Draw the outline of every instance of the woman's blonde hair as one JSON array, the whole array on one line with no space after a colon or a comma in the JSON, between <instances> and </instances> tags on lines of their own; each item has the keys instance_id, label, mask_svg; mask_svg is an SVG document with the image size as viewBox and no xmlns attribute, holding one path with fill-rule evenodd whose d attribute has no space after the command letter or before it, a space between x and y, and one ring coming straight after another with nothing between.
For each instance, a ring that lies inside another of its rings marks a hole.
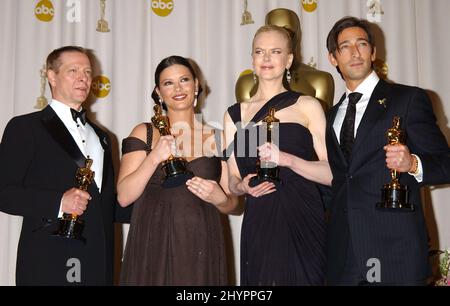
<instances>
[{"instance_id":1,"label":"woman's blonde hair","mask_svg":"<svg viewBox=\"0 0 450 306\"><path fill-rule=\"evenodd\" d=\"M253 53L255 39L259 34L267 32L277 32L281 34L285 39L287 43L288 51L288 53L292 53L293 51L292 41L290 33L283 27L278 26L274 25L264 25L259 28L256 32L253 39L252 46L252 51Z\"/></svg>"}]
</instances>

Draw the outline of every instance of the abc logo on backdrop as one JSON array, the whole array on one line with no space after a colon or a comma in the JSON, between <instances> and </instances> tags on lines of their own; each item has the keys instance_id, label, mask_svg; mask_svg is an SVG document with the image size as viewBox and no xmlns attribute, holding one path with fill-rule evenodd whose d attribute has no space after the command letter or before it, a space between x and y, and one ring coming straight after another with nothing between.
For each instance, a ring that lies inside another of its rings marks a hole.
<instances>
[{"instance_id":1,"label":"abc logo on backdrop","mask_svg":"<svg viewBox=\"0 0 450 306\"><path fill-rule=\"evenodd\" d=\"M52 3L48 0L43 0L39 2L36 4L34 12L38 20L45 22L49 22L53 19L54 15L54 8Z\"/></svg>"},{"instance_id":2,"label":"abc logo on backdrop","mask_svg":"<svg viewBox=\"0 0 450 306\"><path fill-rule=\"evenodd\" d=\"M111 89L111 83L108 77L107 77L103 75L100 75L93 78L91 88L91 92L98 98L102 98L106 97L109 93Z\"/></svg>"},{"instance_id":3,"label":"abc logo on backdrop","mask_svg":"<svg viewBox=\"0 0 450 306\"><path fill-rule=\"evenodd\" d=\"M174 1L172 0L151 0L151 6L152 10L155 14L159 16L164 17L168 16L172 11L174 7Z\"/></svg>"},{"instance_id":4,"label":"abc logo on backdrop","mask_svg":"<svg viewBox=\"0 0 450 306\"><path fill-rule=\"evenodd\" d=\"M301 0L302 5L304 10L307 12L312 12L316 10L318 5L318 3L317 5L318 0Z\"/></svg>"}]
</instances>

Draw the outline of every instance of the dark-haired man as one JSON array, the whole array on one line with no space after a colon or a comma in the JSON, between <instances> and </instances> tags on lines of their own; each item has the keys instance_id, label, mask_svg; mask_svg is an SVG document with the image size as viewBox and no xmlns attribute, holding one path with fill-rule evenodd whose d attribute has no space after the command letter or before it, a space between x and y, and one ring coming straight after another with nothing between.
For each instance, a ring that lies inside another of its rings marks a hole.
<instances>
[{"instance_id":1,"label":"dark-haired man","mask_svg":"<svg viewBox=\"0 0 450 306\"><path fill-rule=\"evenodd\" d=\"M386 285L424 285L431 272L428 261L427 231L421 204L420 186L450 182L450 150L445 138L437 125L430 101L425 91L420 88L388 83L379 79L372 67L376 54L374 39L368 21L351 17L345 17L337 22L329 33L327 40L330 61L339 71L346 84L347 90L340 100L329 112L326 135L328 158L333 174L328 243L328 283L332 285L359 285L372 283ZM400 172L400 183L409 187L409 202L415 205L415 211L401 212L394 209L376 210L376 203L381 201L381 188L391 181L390 168ZM386 131L392 127L395 115L401 118L401 127L407 134L406 144L387 145Z\"/></svg>"}]
</instances>

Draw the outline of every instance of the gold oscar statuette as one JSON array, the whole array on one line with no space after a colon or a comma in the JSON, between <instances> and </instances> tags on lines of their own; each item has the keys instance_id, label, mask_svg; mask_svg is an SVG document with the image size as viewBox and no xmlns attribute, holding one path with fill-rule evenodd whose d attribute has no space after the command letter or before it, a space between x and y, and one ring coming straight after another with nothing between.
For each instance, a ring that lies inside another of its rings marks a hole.
<instances>
[{"instance_id":1,"label":"gold oscar statuette","mask_svg":"<svg viewBox=\"0 0 450 306\"><path fill-rule=\"evenodd\" d=\"M399 174L396 170L390 169L391 182L384 185L381 191L381 202L376 204L376 208L380 210L399 211L414 211L414 205L408 202L409 194L408 186L400 184L399 179ZM400 129L400 117L397 116L393 118L393 126L387 130L386 135L388 141L388 145L403 144L405 143L405 135L404 131Z\"/></svg>"},{"instance_id":2,"label":"gold oscar statuette","mask_svg":"<svg viewBox=\"0 0 450 306\"><path fill-rule=\"evenodd\" d=\"M165 176L162 185L164 188L168 188L175 187L182 185L190 178L194 177L194 175L191 171L187 170L187 161L182 157L171 155L167 160L162 163L162 168ZM162 114L162 107L157 103L154 107L154 115L151 119L154 127L157 128L161 136L171 135L169 118Z\"/></svg>"},{"instance_id":3,"label":"gold oscar statuette","mask_svg":"<svg viewBox=\"0 0 450 306\"><path fill-rule=\"evenodd\" d=\"M100 0L100 18L97 22L97 26L96 31L101 32L109 32L110 30L108 26L108 23L105 19L105 14L106 0Z\"/></svg>"},{"instance_id":4,"label":"gold oscar statuette","mask_svg":"<svg viewBox=\"0 0 450 306\"><path fill-rule=\"evenodd\" d=\"M40 91L40 95L37 99L36 104L34 107L36 109L42 109L47 106L48 102L45 96L45 90L47 78L46 72L47 73L46 67L45 63L42 68L41 70L40 68L40 82L41 86Z\"/></svg>"},{"instance_id":5,"label":"gold oscar statuette","mask_svg":"<svg viewBox=\"0 0 450 306\"><path fill-rule=\"evenodd\" d=\"M249 186L254 187L265 181L269 181L273 183L277 186L281 184L281 181L279 177L279 169L278 165L274 162L270 161L264 161L258 160L257 165L257 175L251 178L249 182ZM273 143L273 132L278 130L280 120L275 117L276 108L272 107L269 111L268 115L262 120L263 124L262 126L266 133L266 139L268 143Z\"/></svg>"},{"instance_id":6,"label":"gold oscar statuette","mask_svg":"<svg viewBox=\"0 0 450 306\"><path fill-rule=\"evenodd\" d=\"M84 241L86 240L82 237L82 233L84 226L84 220L80 219L78 215L74 214L68 214L64 213L62 218L59 218L58 230L53 234L56 236ZM85 167L81 167L77 169L76 175L76 179L79 190L87 191L89 185L93 182L95 173L90 169L92 165L93 160L88 157L85 161Z\"/></svg>"}]
</instances>

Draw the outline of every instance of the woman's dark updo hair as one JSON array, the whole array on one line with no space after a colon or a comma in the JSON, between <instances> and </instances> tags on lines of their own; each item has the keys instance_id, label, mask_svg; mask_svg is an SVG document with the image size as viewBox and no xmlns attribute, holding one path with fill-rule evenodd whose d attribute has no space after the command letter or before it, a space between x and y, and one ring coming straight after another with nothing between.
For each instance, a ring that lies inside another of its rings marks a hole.
<instances>
[{"instance_id":1,"label":"woman's dark updo hair","mask_svg":"<svg viewBox=\"0 0 450 306\"><path fill-rule=\"evenodd\" d=\"M160 76L163 70L173 65L182 65L188 68L192 75L194 80L197 79L197 76L194 69L189 60L183 57L175 55L172 55L162 60L158 65L156 69L154 78L155 82L155 87L152 93L152 97L155 103L155 104L159 104L159 97L155 89L159 88ZM202 91L201 85L199 83L198 88L198 93L197 98ZM167 110L164 102L162 107Z\"/></svg>"}]
</instances>

